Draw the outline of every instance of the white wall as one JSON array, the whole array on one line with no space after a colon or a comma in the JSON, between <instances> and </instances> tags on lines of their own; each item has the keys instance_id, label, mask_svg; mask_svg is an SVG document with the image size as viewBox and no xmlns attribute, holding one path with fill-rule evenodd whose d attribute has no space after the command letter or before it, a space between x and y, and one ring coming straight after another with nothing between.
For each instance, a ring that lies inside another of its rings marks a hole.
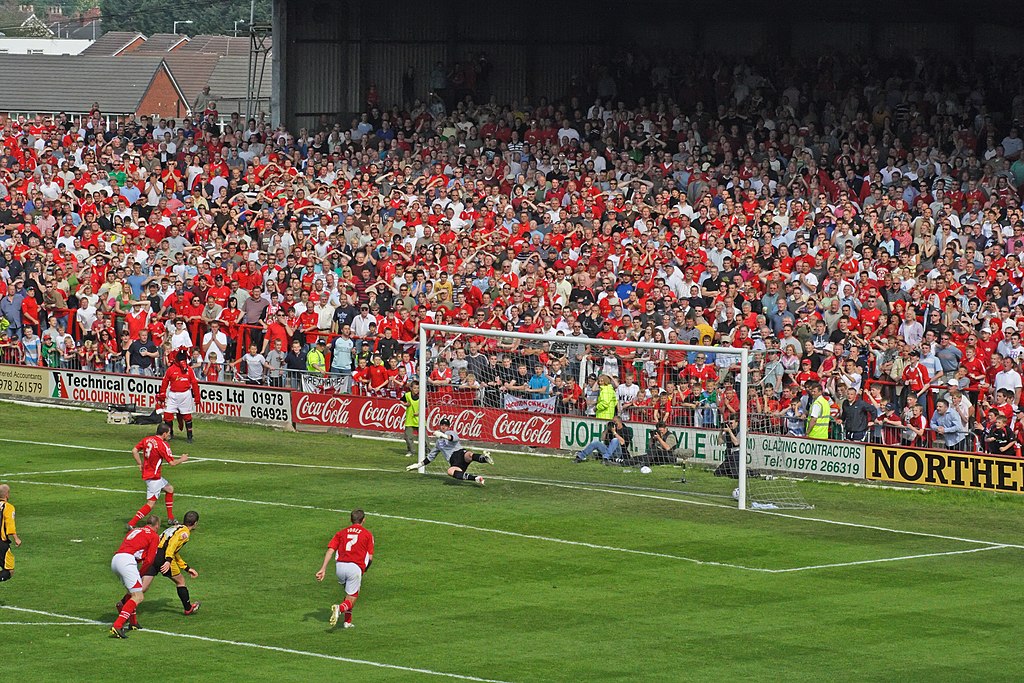
<instances>
[{"instance_id":1,"label":"white wall","mask_svg":"<svg viewBox=\"0 0 1024 683\"><path fill-rule=\"evenodd\" d=\"M93 43L89 40L42 38L14 38L0 37L0 53L7 54L35 54L58 55L77 55Z\"/></svg>"}]
</instances>

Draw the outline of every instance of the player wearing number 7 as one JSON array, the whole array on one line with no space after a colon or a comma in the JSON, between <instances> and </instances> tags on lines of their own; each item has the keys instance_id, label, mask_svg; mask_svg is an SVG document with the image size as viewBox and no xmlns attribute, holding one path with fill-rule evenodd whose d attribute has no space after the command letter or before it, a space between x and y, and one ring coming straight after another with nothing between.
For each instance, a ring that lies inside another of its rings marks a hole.
<instances>
[{"instance_id":1,"label":"player wearing number 7","mask_svg":"<svg viewBox=\"0 0 1024 683\"><path fill-rule=\"evenodd\" d=\"M354 508L350 515L350 526L338 532L329 543L321 568L316 574L317 581L324 581L328 564L333 557L336 563L336 575L339 583L345 587L346 598L341 604L331 604L330 626L336 626L340 615L344 614L344 628L352 628L352 607L358 597L362 576L368 569L373 560L374 540L372 533L362 525L365 517L363 510Z\"/></svg>"},{"instance_id":2,"label":"player wearing number 7","mask_svg":"<svg viewBox=\"0 0 1024 683\"><path fill-rule=\"evenodd\" d=\"M128 530L132 529L142 519L149 514L159 497L160 493L164 492L168 526L177 524L173 514L173 498L174 488L160 473L164 461L173 467L188 460L188 454L184 454L179 458L174 458L168 443L171 437L171 427L164 422L158 426L156 435L143 438L133 449L132 454L140 470L147 489L147 501L127 523Z\"/></svg>"},{"instance_id":3,"label":"player wearing number 7","mask_svg":"<svg viewBox=\"0 0 1024 683\"><path fill-rule=\"evenodd\" d=\"M451 421L447 418L442 418L439 423L441 429L433 434L436 440L434 446L426 455L424 461L411 464L405 470L410 471L425 467L435 459L437 455L443 453L449 465L447 474L457 480L472 481L482 486L485 482L482 476L473 475L468 472L469 466L473 462L489 464L493 464L493 459L486 452L481 455L477 455L470 450L462 447L457 433L451 429Z\"/></svg>"}]
</instances>

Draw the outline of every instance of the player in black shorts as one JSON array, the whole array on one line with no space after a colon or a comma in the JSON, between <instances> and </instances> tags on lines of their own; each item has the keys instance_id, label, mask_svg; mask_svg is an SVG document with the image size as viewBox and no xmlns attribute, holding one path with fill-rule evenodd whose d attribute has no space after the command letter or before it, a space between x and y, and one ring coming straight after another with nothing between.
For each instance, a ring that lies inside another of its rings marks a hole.
<instances>
[{"instance_id":1,"label":"player in black shorts","mask_svg":"<svg viewBox=\"0 0 1024 683\"><path fill-rule=\"evenodd\" d=\"M448 475L458 480L473 481L479 485L483 486L485 482L482 476L473 475L468 472L468 468L473 462L489 464L493 464L493 460L489 454L477 455L470 450L462 447L458 436L454 430L450 429L451 421L444 417L439 424L442 429L434 433L436 439L435 446L428 452L424 461L413 464L407 467L407 471L412 471L427 465L435 459L437 455L443 453L449 465Z\"/></svg>"}]
</instances>

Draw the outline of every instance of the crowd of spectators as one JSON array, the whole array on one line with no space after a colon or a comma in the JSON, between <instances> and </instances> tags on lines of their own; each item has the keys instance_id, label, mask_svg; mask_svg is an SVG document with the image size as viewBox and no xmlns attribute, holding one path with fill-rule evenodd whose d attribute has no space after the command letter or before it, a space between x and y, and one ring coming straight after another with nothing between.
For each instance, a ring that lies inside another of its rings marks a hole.
<instances>
[{"instance_id":1,"label":"crowd of spectators","mask_svg":"<svg viewBox=\"0 0 1024 683\"><path fill-rule=\"evenodd\" d=\"M186 346L207 378L298 386L302 371L337 378L340 390L400 395L415 375L417 327L423 321L552 334L751 348L756 351L751 409L770 428L798 432L775 416L803 417L808 383L819 382L849 436L962 448L989 443L1000 427L1016 438L1021 404L1024 144L1024 94L1019 63L989 59L823 57L816 61L694 58L676 64L631 53L561 99L501 103L466 92L388 107L372 91L361 116L297 131L208 112L194 120L133 119L107 126L102 114L6 119L0 127L0 310L3 361L143 374L158 372L169 351ZM561 410L588 412L587 385L610 375L625 413L672 424L681 406L736 406L733 365L693 354L617 353L612 364L589 348L588 365L554 349L448 337L432 341L431 391L464 391L478 404L508 391L557 396ZM528 379L505 381L497 370L508 358ZM490 375L470 373L467 356L483 356Z\"/></svg>"}]
</instances>

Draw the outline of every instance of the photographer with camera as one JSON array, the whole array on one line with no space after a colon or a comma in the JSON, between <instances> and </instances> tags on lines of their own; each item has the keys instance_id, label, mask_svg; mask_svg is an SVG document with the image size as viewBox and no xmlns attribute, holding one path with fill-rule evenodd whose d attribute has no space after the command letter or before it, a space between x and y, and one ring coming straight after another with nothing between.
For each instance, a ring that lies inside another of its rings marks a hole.
<instances>
[{"instance_id":1,"label":"photographer with camera","mask_svg":"<svg viewBox=\"0 0 1024 683\"><path fill-rule=\"evenodd\" d=\"M625 424L620 416L615 416L606 426L601 438L593 441L576 455L573 462L580 463L586 460L590 454L596 452L600 454L605 464L621 464L629 457L633 441L633 429Z\"/></svg>"},{"instance_id":2,"label":"photographer with camera","mask_svg":"<svg viewBox=\"0 0 1024 683\"><path fill-rule=\"evenodd\" d=\"M724 448L724 456L723 461L716 469L713 474L717 477L739 478L739 458L740 444L738 435L739 431L739 423L737 419L731 418L721 432L721 442Z\"/></svg>"}]
</instances>

